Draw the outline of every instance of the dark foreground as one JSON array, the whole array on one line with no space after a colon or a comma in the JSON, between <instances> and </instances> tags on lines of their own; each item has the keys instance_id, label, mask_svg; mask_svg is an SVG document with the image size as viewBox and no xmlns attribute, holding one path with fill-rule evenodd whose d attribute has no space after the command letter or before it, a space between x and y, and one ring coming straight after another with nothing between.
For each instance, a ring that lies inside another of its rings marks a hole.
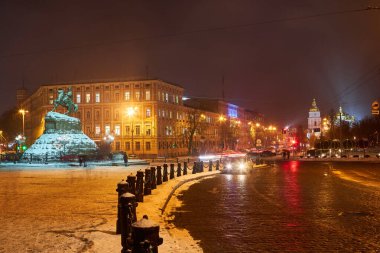
<instances>
[{"instance_id":1,"label":"dark foreground","mask_svg":"<svg viewBox=\"0 0 380 253\"><path fill-rule=\"evenodd\" d=\"M201 246L205 252L380 252L380 164L362 163L329 163L290 161L277 164L270 168L254 170L251 175L221 175L198 184L193 185L182 197L184 204L175 214L174 224L179 228L187 228L195 240L201 240Z\"/></svg>"}]
</instances>

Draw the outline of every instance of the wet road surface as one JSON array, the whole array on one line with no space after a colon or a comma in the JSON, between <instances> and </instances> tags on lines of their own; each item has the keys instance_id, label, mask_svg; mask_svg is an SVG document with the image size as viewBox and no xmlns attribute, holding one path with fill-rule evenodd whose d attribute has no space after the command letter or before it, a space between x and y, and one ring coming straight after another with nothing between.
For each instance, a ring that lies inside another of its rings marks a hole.
<instances>
[{"instance_id":1,"label":"wet road surface","mask_svg":"<svg viewBox=\"0 0 380 253\"><path fill-rule=\"evenodd\" d=\"M269 168L256 169L249 175L221 175L198 184L193 185L181 198L184 202L183 206L179 208L175 214L174 224L179 228L186 228L195 239L199 240L204 252L380 252L380 163L333 163L289 161L276 164Z\"/></svg>"}]
</instances>

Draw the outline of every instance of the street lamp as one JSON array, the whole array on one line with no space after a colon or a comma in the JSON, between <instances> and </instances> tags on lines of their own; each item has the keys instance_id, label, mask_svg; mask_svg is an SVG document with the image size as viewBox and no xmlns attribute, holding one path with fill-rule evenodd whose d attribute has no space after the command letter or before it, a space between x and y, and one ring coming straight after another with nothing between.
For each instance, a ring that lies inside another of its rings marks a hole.
<instances>
[{"instance_id":1,"label":"street lamp","mask_svg":"<svg viewBox=\"0 0 380 253\"><path fill-rule=\"evenodd\" d=\"M132 153L134 156L134 131L133 118L136 113L137 109L137 107L128 107L126 111L127 116L131 119L132 132L131 132L132 134L131 139L132 149Z\"/></svg>"},{"instance_id":2,"label":"street lamp","mask_svg":"<svg viewBox=\"0 0 380 253\"><path fill-rule=\"evenodd\" d=\"M225 129L224 122L227 120L225 116L224 115L220 115L218 118L219 123L220 121L221 131L222 143L223 147L222 149L223 151L226 147L225 133Z\"/></svg>"},{"instance_id":3,"label":"street lamp","mask_svg":"<svg viewBox=\"0 0 380 253\"><path fill-rule=\"evenodd\" d=\"M25 135L25 114L29 112L28 111L23 109L21 109L18 111L21 115L22 113L22 121L23 133L22 131L24 137Z\"/></svg>"}]
</instances>

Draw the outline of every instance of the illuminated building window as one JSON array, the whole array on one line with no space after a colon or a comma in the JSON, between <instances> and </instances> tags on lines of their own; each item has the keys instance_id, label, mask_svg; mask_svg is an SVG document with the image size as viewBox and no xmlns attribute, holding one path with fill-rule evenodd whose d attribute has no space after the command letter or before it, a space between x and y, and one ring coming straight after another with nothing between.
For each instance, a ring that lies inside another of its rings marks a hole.
<instances>
[{"instance_id":1,"label":"illuminated building window","mask_svg":"<svg viewBox=\"0 0 380 253\"><path fill-rule=\"evenodd\" d=\"M237 118L238 116L237 110L237 106L229 104L228 107L228 116L233 118Z\"/></svg>"},{"instance_id":2,"label":"illuminated building window","mask_svg":"<svg viewBox=\"0 0 380 253\"><path fill-rule=\"evenodd\" d=\"M172 111L170 111L169 113L169 117L171 120L172 116Z\"/></svg>"},{"instance_id":3,"label":"illuminated building window","mask_svg":"<svg viewBox=\"0 0 380 253\"><path fill-rule=\"evenodd\" d=\"M96 92L98 93L95 93L95 101L96 103L100 103L100 93Z\"/></svg>"},{"instance_id":4,"label":"illuminated building window","mask_svg":"<svg viewBox=\"0 0 380 253\"><path fill-rule=\"evenodd\" d=\"M172 96L172 102L175 103L176 102L174 93Z\"/></svg>"},{"instance_id":5,"label":"illuminated building window","mask_svg":"<svg viewBox=\"0 0 380 253\"><path fill-rule=\"evenodd\" d=\"M140 125L136 125L135 128L135 133L138 137L140 134Z\"/></svg>"},{"instance_id":6,"label":"illuminated building window","mask_svg":"<svg viewBox=\"0 0 380 253\"><path fill-rule=\"evenodd\" d=\"M120 134L120 125L115 125L115 135L119 136Z\"/></svg>"},{"instance_id":7,"label":"illuminated building window","mask_svg":"<svg viewBox=\"0 0 380 253\"><path fill-rule=\"evenodd\" d=\"M140 101L140 91L136 91L135 93L135 97L136 101Z\"/></svg>"},{"instance_id":8,"label":"illuminated building window","mask_svg":"<svg viewBox=\"0 0 380 253\"><path fill-rule=\"evenodd\" d=\"M105 125L105 132L106 134L110 134L110 125L106 124L108 125Z\"/></svg>"},{"instance_id":9,"label":"illuminated building window","mask_svg":"<svg viewBox=\"0 0 380 253\"><path fill-rule=\"evenodd\" d=\"M151 143L149 142L144 143L146 144L146 148L145 148L147 151L151 150Z\"/></svg>"},{"instance_id":10,"label":"illuminated building window","mask_svg":"<svg viewBox=\"0 0 380 253\"><path fill-rule=\"evenodd\" d=\"M165 102L169 102L169 94L167 93L165 93Z\"/></svg>"},{"instance_id":11,"label":"illuminated building window","mask_svg":"<svg viewBox=\"0 0 380 253\"><path fill-rule=\"evenodd\" d=\"M180 97L176 96L176 104L180 103L179 102L179 98Z\"/></svg>"},{"instance_id":12,"label":"illuminated building window","mask_svg":"<svg viewBox=\"0 0 380 253\"><path fill-rule=\"evenodd\" d=\"M77 104L81 103L81 94L76 94L76 103L79 103Z\"/></svg>"},{"instance_id":13,"label":"illuminated building window","mask_svg":"<svg viewBox=\"0 0 380 253\"><path fill-rule=\"evenodd\" d=\"M152 117L151 116L151 110L152 109L148 108L146 110L146 118Z\"/></svg>"},{"instance_id":14,"label":"illuminated building window","mask_svg":"<svg viewBox=\"0 0 380 253\"><path fill-rule=\"evenodd\" d=\"M162 91L161 96L162 94L161 98L162 96L162 101L165 101L165 95Z\"/></svg>"},{"instance_id":15,"label":"illuminated building window","mask_svg":"<svg viewBox=\"0 0 380 253\"><path fill-rule=\"evenodd\" d=\"M150 95L150 90L146 90L145 93L145 100L151 100Z\"/></svg>"},{"instance_id":16,"label":"illuminated building window","mask_svg":"<svg viewBox=\"0 0 380 253\"><path fill-rule=\"evenodd\" d=\"M86 103L90 103L91 99L91 94L90 93L86 93Z\"/></svg>"},{"instance_id":17,"label":"illuminated building window","mask_svg":"<svg viewBox=\"0 0 380 253\"><path fill-rule=\"evenodd\" d=\"M97 125L95 127L95 133L96 135L100 135L101 131L100 127L101 126Z\"/></svg>"},{"instance_id":18,"label":"illuminated building window","mask_svg":"<svg viewBox=\"0 0 380 253\"><path fill-rule=\"evenodd\" d=\"M125 142L125 149L128 151L131 149L130 142Z\"/></svg>"},{"instance_id":19,"label":"illuminated building window","mask_svg":"<svg viewBox=\"0 0 380 253\"><path fill-rule=\"evenodd\" d=\"M128 101L130 100L130 92L128 91L126 91L124 95L125 95L125 100Z\"/></svg>"},{"instance_id":20,"label":"illuminated building window","mask_svg":"<svg viewBox=\"0 0 380 253\"><path fill-rule=\"evenodd\" d=\"M161 110L158 110L158 117L161 117Z\"/></svg>"}]
</instances>

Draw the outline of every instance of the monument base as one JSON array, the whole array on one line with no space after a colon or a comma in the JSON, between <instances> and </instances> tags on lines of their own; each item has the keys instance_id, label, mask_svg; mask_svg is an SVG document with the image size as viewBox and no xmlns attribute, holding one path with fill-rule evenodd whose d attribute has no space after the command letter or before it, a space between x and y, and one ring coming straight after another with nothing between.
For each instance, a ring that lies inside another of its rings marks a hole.
<instances>
[{"instance_id":1,"label":"monument base","mask_svg":"<svg viewBox=\"0 0 380 253\"><path fill-rule=\"evenodd\" d=\"M48 160L59 160L65 156L71 156L92 155L96 153L97 149L96 143L81 131L81 123L79 119L55 112L48 112L45 117L45 128L44 132L29 149L26 150L23 155L23 160L28 159L35 159L39 157L43 159L48 158Z\"/></svg>"}]
</instances>

